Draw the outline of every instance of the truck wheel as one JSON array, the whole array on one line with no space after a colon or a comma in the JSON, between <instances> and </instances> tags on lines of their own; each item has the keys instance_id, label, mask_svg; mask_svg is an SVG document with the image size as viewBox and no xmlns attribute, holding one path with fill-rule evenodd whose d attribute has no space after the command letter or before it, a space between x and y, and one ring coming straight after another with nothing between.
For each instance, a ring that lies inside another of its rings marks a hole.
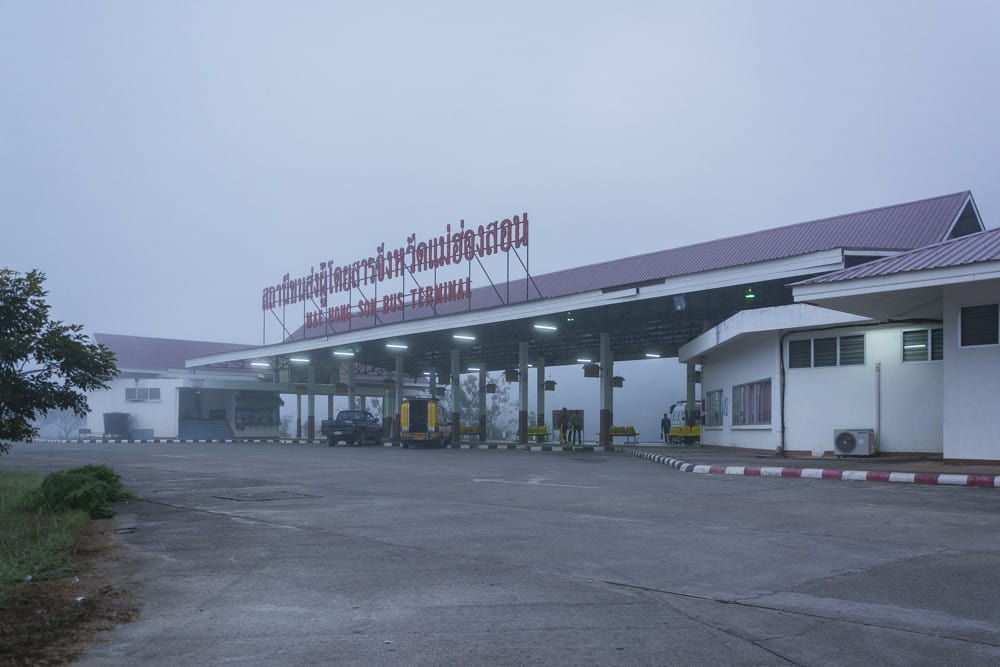
<instances>
[{"instance_id":1,"label":"truck wheel","mask_svg":"<svg viewBox=\"0 0 1000 667\"><path fill-rule=\"evenodd\" d=\"M327 436L328 446L333 447L336 445L336 440L331 436Z\"/></svg>"}]
</instances>

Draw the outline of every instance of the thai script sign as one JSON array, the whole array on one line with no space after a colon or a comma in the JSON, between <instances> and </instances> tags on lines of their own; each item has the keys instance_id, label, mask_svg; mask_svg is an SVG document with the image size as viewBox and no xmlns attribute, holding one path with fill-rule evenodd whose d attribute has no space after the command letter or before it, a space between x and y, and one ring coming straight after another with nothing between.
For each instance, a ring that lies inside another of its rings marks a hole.
<instances>
[{"instance_id":1,"label":"thai script sign","mask_svg":"<svg viewBox=\"0 0 1000 667\"><path fill-rule=\"evenodd\" d=\"M406 237L406 244L386 250L386 242L378 243L372 256L343 264L330 260L320 262L318 272L311 266L308 274L295 278L285 273L281 282L263 289L261 303L263 311L306 301L318 301L319 310L306 314L307 327L350 320L355 306L359 315L368 316L410 308L428 307L445 302L470 298L472 282L467 278L390 293L377 298L363 298L354 305L349 298L342 304L330 306L330 296L395 279L402 279L407 272L411 275L511 251L528 245L528 217L526 213L475 227L466 227L464 219L454 228L448 223L444 234L418 241L415 233Z\"/></svg>"}]
</instances>

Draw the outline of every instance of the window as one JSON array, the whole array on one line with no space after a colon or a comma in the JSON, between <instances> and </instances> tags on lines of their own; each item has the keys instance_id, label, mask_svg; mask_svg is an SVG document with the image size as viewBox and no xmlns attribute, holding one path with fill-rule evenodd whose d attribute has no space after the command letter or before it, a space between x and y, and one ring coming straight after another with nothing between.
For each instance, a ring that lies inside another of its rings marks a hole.
<instances>
[{"instance_id":1,"label":"window","mask_svg":"<svg viewBox=\"0 0 1000 667\"><path fill-rule=\"evenodd\" d=\"M827 337L811 339L795 340L789 342L789 368L827 367L865 364L865 338L863 334L836 337Z\"/></svg>"},{"instance_id":2,"label":"window","mask_svg":"<svg viewBox=\"0 0 1000 667\"><path fill-rule=\"evenodd\" d=\"M771 378L734 386L732 394L733 414L733 425L754 425L771 423Z\"/></svg>"},{"instance_id":3,"label":"window","mask_svg":"<svg viewBox=\"0 0 1000 667\"><path fill-rule=\"evenodd\" d=\"M865 365L864 335L853 335L839 337L839 365L843 366L848 365Z\"/></svg>"},{"instance_id":4,"label":"window","mask_svg":"<svg viewBox=\"0 0 1000 667\"><path fill-rule=\"evenodd\" d=\"M928 329L902 331L902 362L929 361L938 361L943 359L943 328Z\"/></svg>"},{"instance_id":5,"label":"window","mask_svg":"<svg viewBox=\"0 0 1000 667\"><path fill-rule=\"evenodd\" d=\"M997 336L1000 331L1000 304L989 304L977 306L963 307L961 311L961 346L994 345L1000 343Z\"/></svg>"},{"instance_id":6,"label":"window","mask_svg":"<svg viewBox=\"0 0 1000 667\"><path fill-rule=\"evenodd\" d=\"M812 354L812 342L810 338L803 340L794 340L789 342L789 368L807 368L811 366Z\"/></svg>"},{"instance_id":7,"label":"window","mask_svg":"<svg viewBox=\"0 0 1000 667\"><path fill-rule=\"evenodd\" d=\"M149 388L141 387L126 388L125 397L126 401L144 402L145 401L160 401L160 389L153 387Z\"/></svg>"},{"instance_id":8,"label":"window","mask_svg":"<svg viewBox=\"0 0 1000 667\"><path fill-rule=\"evenodd\" d=\"M705 426L721 426L723 422L723 403L722 390L714 390L706 393L706 405Z\"/></svg>"}]
</instances>

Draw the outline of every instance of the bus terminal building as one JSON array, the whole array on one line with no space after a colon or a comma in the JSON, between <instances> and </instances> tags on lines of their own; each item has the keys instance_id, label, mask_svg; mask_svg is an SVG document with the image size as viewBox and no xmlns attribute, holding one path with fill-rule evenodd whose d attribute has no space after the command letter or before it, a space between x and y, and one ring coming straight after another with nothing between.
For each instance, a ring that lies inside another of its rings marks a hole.
<instances>
[{"instance_id":1,"label":"bus terminal building","mask_svg":"<svg viewBox=\"0 0 1000 667\"><path fill-rule=\"evenodd\" d=\"M394 430L403 395L449 387L454 427L484 438L488 373L502 371L518 390L518 442L527 443L530 427L546 426L545 368L577 366L598 394L600 409L592 429L601 447L613 443L616 362L675 357L687 367L687 407L702 405L703 443L761 450L829 455L839 432L870 432L879 452L939 454L948 459L1000 460L1000 416L990 406L1000 387L1000 233L984 228L970 191L822 219L540 275L530 272L528 213L481 225L447 225L436 232L378 245L368 258L324 262L271 282L260 293L265 336L259 347L100 334L94 337L115 352L121 373L108 390L91 394L90 432L108 432L101 415L126 415L132 434L161 438L192 436L250 438L277 436L282 395L305 403L305 437L315 436L315 401L344 395L352 405L372 396L385 397L385 420ZM481 423L460 424L458 401L460 377L477 374ZM266 343L268 325L279 332L278 342ZM529 382L535 383L535 405L528 406ZM530 406L540 424L527 424Z\"/></svg>"}]
</instances>

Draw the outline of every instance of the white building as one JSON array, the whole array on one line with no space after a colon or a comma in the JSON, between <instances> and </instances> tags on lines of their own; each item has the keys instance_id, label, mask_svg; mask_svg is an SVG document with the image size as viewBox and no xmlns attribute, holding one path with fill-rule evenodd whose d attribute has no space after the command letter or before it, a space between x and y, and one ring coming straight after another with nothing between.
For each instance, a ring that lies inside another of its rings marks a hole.
<instances>
[{"instance_id":1,"label":"white building","mask_svg":"<svg viewBox=\"0 0 1000 667\"><path fill-rule=\"evenodd\" d=\"M942 410L942 453L946 459L1000 460L1000 412L997 408L997 398L1000 394L1000 252L1000 229L993 229L829 274L794 286L794 299L864 316L888 320L919 317L937 320L941 331L938 340L927 340L930 355L940 354L942 385L938 387L928 381L913 399L928 410ZM922 342L914 338L912 345Z\"/></svg>"},{"instance_id":2,"label":"white building","mask_svg":"<svg viewBox=\"0 0 1000 667\"><path fill-rule=\"evenodd\" d=\"M883 453L941 453L942 425L941 391L943 370L940 358L940 325L919 321L889 323L803 304L742 311L680 348L680 362L701 364L701 383L706 412L702 440L706 444L774 451L811 453L814 457L834 452L834 433L844 430L872 430ZM934 340L934 355L927 356L926 341ZM923 357L913 345L917 339L924 341Z\"/></svg>"}]
</instances>

